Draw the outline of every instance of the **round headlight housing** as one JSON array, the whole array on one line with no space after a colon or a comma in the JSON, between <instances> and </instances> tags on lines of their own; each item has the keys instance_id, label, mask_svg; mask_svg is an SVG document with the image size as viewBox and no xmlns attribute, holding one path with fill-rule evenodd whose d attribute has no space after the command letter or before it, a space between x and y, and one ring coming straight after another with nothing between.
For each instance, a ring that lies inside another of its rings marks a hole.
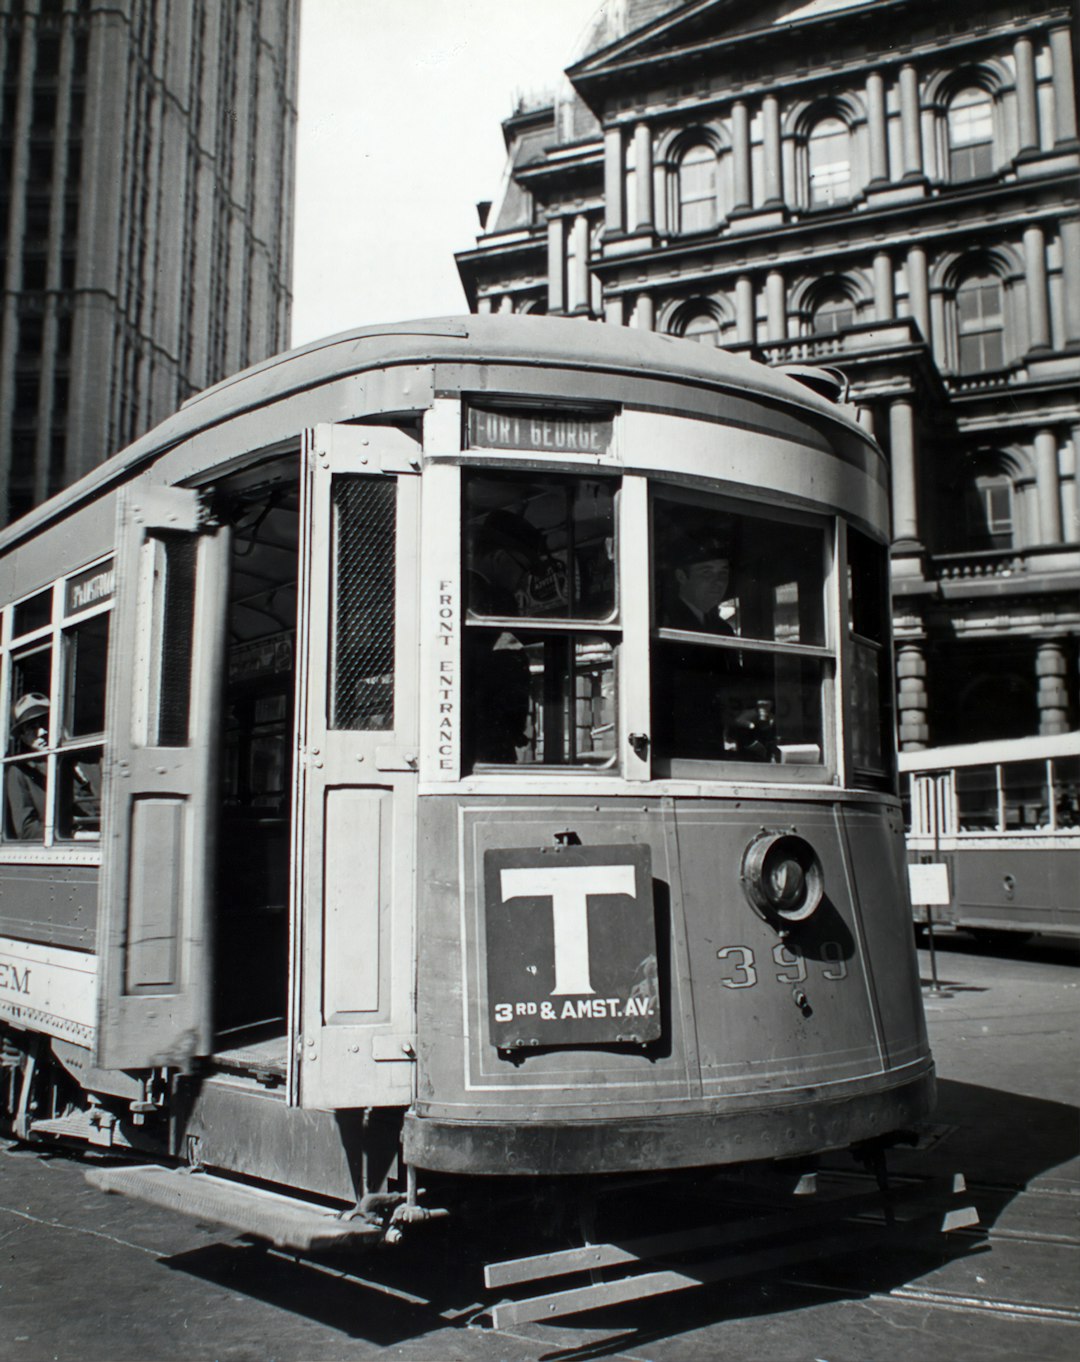
<instances>
[{"instance_id":1,"label":"round headlight housing","mask_svg":"<svg viewBox=\"0 0 1080 1362\"><path fill-rule=\"evenodd\" d=\"M749 844L743 857L742 880L747 897L756 910L770 920L791 924L805 921L813 915L822 903L824 892L823 872L817 854L806 839L792 832L763 832Z\"/></svg>"}]
</instances>

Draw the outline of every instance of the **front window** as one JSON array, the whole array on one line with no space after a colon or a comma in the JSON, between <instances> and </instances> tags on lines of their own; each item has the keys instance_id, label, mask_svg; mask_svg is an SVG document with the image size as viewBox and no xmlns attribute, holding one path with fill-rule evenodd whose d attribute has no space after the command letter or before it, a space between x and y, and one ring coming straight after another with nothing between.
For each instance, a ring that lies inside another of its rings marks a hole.
<instances>
[{"instance_id":1,"label":"front window","mask_svg":"<svg viewBox=\"0 0 1080 1362\"><path fill-rule=\"evenodd\" d=\"M653 516L655 632L652 673L652 735L656 760L671 763L673 772L690 760L819 765L825 760L824 692L832 676L832 654L826 646L824 599L826 537L823 525L759 513L748 514L713 497L665 488L654 491Z\"/></svg>"},{"instance_id":2,"label":"front window","mask_svg":"<svg viewBox=\"0 0 1080 1362\"><path fill-rule=\"evenodd\" d=\"M620 637L615 580L615 501L618 485L615 479L496 471L469 474L464 487L466 633L463 664L465 693L470 698L464 739L467 765L610 766L616 757L615 665Z\"/></svg>"}]
</instances>

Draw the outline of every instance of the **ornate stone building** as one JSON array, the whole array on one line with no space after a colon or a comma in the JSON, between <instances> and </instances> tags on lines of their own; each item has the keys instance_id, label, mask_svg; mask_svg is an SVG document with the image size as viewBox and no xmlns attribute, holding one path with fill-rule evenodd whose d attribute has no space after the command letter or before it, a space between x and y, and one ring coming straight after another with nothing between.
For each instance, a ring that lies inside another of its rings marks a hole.
<instances>
[{"instance_id":1,"label":"ornate stone building","mask_svg":"<svg viewBox=\"0 0 1080 1362\"><path fill-rule=\"evenodd\" d=\"M481 207L483 234L457 261L471 307L479 311L546 311L667 332L750 353L770 363L835 366L888 454L892 475L894 591L901 740L904 747L1064 731L1078 723L1080 366L1080 161L1069 5L1036 1L957 6L914 0L627 0L609 5L558 98L543 108L522 108L504 124L509 164L500 201Z\"/></svg>"},{"instance_id":2,"label":"ornate stone building","mask_svg":"<svg viewBox=\"0 0 1080 1362\"><path fill-rule=\"evenodd\" d=\"M174 410L191 393L287 346L289 331L298 0L0 0L0 259L4 260L0 371L0 524L39 502Z\"/></svg>"}]
</instances>

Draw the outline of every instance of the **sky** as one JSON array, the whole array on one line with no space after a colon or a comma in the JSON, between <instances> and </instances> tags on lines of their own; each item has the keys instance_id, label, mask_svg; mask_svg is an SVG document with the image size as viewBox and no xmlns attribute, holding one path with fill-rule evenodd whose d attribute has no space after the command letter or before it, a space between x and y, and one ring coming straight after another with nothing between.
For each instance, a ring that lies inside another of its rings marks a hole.
<instances>
[{"instance_id":1,"label":"sky","mask_svg":"<svg viewBox=\"0 0 1080 1362\"><path fill-rule=\"evenodd\" d=\"M518 98L554 91L564 69L576 57L601 0L302 0L301 17L293 324L294 346L359 325L467 311L453 253L472 247L479 230L476 202L496 199L506 159L500 123L513 112Z\"/></svg>"}]
</instances>

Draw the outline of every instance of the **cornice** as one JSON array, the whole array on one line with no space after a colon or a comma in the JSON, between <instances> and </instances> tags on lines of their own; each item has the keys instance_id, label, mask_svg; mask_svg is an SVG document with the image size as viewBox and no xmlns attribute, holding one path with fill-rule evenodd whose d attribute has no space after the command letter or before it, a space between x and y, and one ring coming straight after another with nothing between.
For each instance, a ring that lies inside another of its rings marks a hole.
<instances>
[{"instance_id":1,"label":"cornice","mask_svg":"<svg viewBox=\"0 0 1080 1362\"><path fill-rule=\"evenodd\" d=\"M591 57L567 69L567 75L587 105L603 117L603 100L594 98L612 86L624 95L628 89L641 87L642 77L668 67L672 77L682 68L700 68L705 61L727 53L723 64L733 71L745 66L747 49L779 46L789 53L811 46L810 31L841 27L850 35L854 19L867 19L883 8L881 0L858 8L812 15L781 25L718 36L683 45L619 59L617 55L590 66ZM792 72L786 63L773 74L762 75L749 83L733 83L729 93L691 96L687 104L698 109L714 103L798 84L806 84L862 71L880 70L993 40L1058 27L1071 21L1069 6L1056 6L1036 15L1012 16L977 27L978 19L972 19L968 32L922 37L915 31L906 42L872 54L836 55L813 71ZM917 0L897 0L888 5L889 15L877 14L880 27ZM682 102L655 110L658 116L683 107Z\"/></svg>"}]
</instances>

